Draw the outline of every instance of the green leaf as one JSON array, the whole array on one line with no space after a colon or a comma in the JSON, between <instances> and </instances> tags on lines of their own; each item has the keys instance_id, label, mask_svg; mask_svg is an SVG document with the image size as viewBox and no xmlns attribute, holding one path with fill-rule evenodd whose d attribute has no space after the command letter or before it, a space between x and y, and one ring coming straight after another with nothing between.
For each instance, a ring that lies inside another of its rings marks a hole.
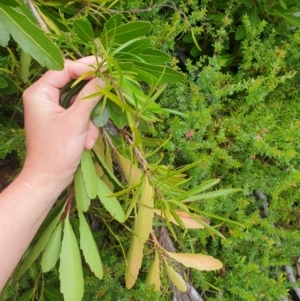
<instances>
[{"instance_id":1,"label":"green leaf","mask_svg":"<svg viewBox=\"0 0 300 301\"><path fill-rule=\"evenodd\" d=\"M163 64L169 61L170 59L169 55L166 54L166 53L159 50L148 48L149 49L145 49L140 55L140 56L145 62L149 64L153 64L158 65Z\"/></svg>"},{"instance_id":2,"label":"green leaf","mask_svg":"<svg viewBox=\"0 0 300 301\"><path fill-rule=\"evenodd\" d=\"M8 86L8 84L6 80L2 77L0 77L0 89L2 89Z\"/></svg>"},{"instance_id":3,"label":"green leaf","mask_svg":"<svg viewBox=\"0 0 300 301\"><path fill-rule=\"evenodd\" d=\"M61 285L61 291L64 296L64 301L81 301L83 296L84 290L84 284L82 266L81 260L80 253L77 240L70 223L69 216L67 216L64 223L64 232L60 257L59 277Z\"/></svg>"},{"instance_id":4,"label":"green leaf","mask_svg":"<svg viewBox=\"0 0 300 301\"><path fill-rule=\"evenodd\" d=\"M239 40L243 39L246 35L246 31L244 26L242 25L240 25L236 32L235 36L235 40L239 41Z\"/></svg>"},{"instance_id":5,"label":"green leaf","mask_svg":"<svg viewBox=\"0 0 300 301\"><path fill-rule=\"evenodd\" d=\"M125 103L119 98L117 96L106 89L102 88L103 87L98 86L99 92L97 92L88 96L91 98L96 97L102 95L106 96L109 99L115 103L120 107L126 111L130 113L135 114L136 113L134 109L129 106L129 105ZM85 99L84 97L83 99Z\"/></svg>"},{"instance_id":6,"label":"green leaf","mask_svg":"<svg viewBox=\"0 0 300 301\"><path fill-rule=\"evenodd\" d=\"M4 80L6 81L7 85L7 86L3 88L2 87L0 92L5 95L11 95L17 92L18 89L14 82L11 78L4 76Z\"/></svg>"},{"instance_id":7,"label":"green leaf","mask_svg":"<svg viewBox=\"0 0 300 301\"><path fill-rule=\"evenodd\" d=\"M31 56L23 51L22 49L21 51L21 56L20 60L21 68L21 77L24 83L27 83L28 81L29 73L29 69L31 60Z\"/></svg>"},{"instance_id":8,"label":"green leaf","mask_svg":"<svg viewBox=\"0 0 300 301\"><path fill-rule=\"evenodd\" d=\"M127 119L126 114L119 106L112 102L108 102L107 104L108 110L109 108L111 118L115 125L120 129L124 128L127 124Z\"/></svg>"},{"instance_id":9,"label":"green leaf","mask_svg":"<svg viewBox=\"0 0 300 301\"><path fill-rule=\"evenodd\" d=\"M207 199L219 197L234 193L239 191L242 189L225 189L223 190L219 190L202 194L193 196L186 199L181 202L185 203L188 202L192 202L196 201L205 200Z\"/></svg>"},{"instance_id":10,"label":"green leaf","mask_svg":"<svg viewBox=\"0 0 300 301\"><path fill-rule=\"evenodd\" d=\"M188 197L193 196L193 195L201 193L203 191L208 189L217 184L220 180L218 179L211 179L213 180L209 180L190 190L176 198L176 200L180 200L185 198Z\"/></svg>"},{"instance_id":11,"label":"green leaf","mask_svg":"<svg viewBox=\"0 0 300 301\"><path fill-rule=\"evenodd\" d=\"M105 24L104 27L107 32L114 28L119 27L117 26L121 25L122 20L123 16L120 14L115 14L117 15L113 15Z\"/></svg>"},{"instance_id":12,"label":"green leaf","mask_svg":"<svg viewBox=\"0 0 300 301\"><path fill-rule=\"evenodd\" d=\"M80 167L78 168L77 169L74 177L75 193L75 197L77 208L82 211L85 212L87 211L90 205L91 199L88 195L86 189L86 187L84 181L82 172Z\"/></svg>"},{"instance_id":13,"label":"green leaf","mask_svg":"<svg viewBox=\"0 0 300 301\"><path fill-rule=\"evenodd\" d=\"M80 247L83 253L86 262L97 278L101 279L103 278L103 268L101 260L97 246L92 234L89 226L82 212L79 209L78 213L80 224L79 228L80 238Z\"/></svg>"},{"instance_id":14,"label":"green leaf","mask_svg":"<svg viewBox=\"0 0 300 301\"><path fill-rule=\"evenodd\" d=\"M286 10L287 9L287 5L286 4L283 0L279 0L280 5L282 8Z\"/></svg>"},{"instance_id":15,"label":"green leaf","mask_svg":"<svg viewBox=\"0 0 300 301\"><path fill-rule=\"evenodd\" d=\"M105 208L111 215L111 216L122 224L125 220L125 215L121 205L120 204L116 198L117 197L108 197L113 194L113 193L109 187L99 178L98 179L98 195L101 202Z\"/></svg>"},{"instance_id":16,"label":"green leaf","mask_svg":"<svg viewBox=\"0 0 300 301\"><path fill-rule=\"evenodd\" d=\"M118 53L118 56L115 56L122 58L122 55L123 54L126 55L126 53L129 53L138 55L142 53L145 49L150 48L151 48L151 40L147 38L142 38L144 39L139 39L132 42L122 49L122 53Z\"/></svg>"},{"instance_id":17,"label":"green leaf","mask_svg":"<svg viewBox=\"0 0 300 301\"><path fill-rule=\"evenodd\" d=\"M74 30L76 34L82 41L86 42L93 41L94 37L93 30L91 25L87 20L83 19L78 19L73 22Z\"/></svg>"},{"instance_id":18,"label":"green leaf","mask_svg":"<svg viewBox=\"0 0 300 301\"><path fill-rule=\"evenodd\" d=\"M134 62L134 68L133 70L137 72L139 75L140 80L141 80L149 84L155 84L159 78L160 78L163 73L163 75L161 79L160 84L169 83L175 83L183 81L184 77L185 76L181 73L169 67L163 66L159 66L147 64L140 62Z\"/></svg>"},{"instance_id":19,"label":"green leaf","mask_svg":"<svg viewBox=\"0 0 300 301\"><path fill-rule=\"evenodd\" d=\"M62 55L60 49L55 45L52 42L42 30L30 21L22 14L10 7L0 4L0 19L2 24L24 51L29 54L43 66L56 70L61 70L64 64Z\"/></svg>"},{"instance_id":20,"label":"green leaf","mask_svg":"<svg viewBox=\"0 0 300 301\"><path fill-rule=\"evenodd\" d=\"M276 15L280 17L290 24L294 25L295 26L300 27L300 18L298 17L292 16L292 15L285 12L284 10L275 9L271 12Z\"/></svg>"},{"instance_id":21,"label":"green leaf","mask_svg":"<svg viewBox=\"0 0 300 301\"><path fill-rule=\"evenodd\" d=\"M252 25L256 25L259 24L260 21L258 13L258 9L256 4L255 4L249 9L248 14L249 12L249 18L251 22Z\"/></svg>"},{"instance_id":22,"label":"green leaf","mask_svg":"<svg viewBox=\"0 0 300 301\"><path fill-rule=\"evenodd\" d=\"M0 4L2 4L6 6L15 7L20 6L20 4L18 0L0 0Z\"/></svg>"},{"instance_id":23,"label":"green leaf","mask_svg":"<svg viewBox=\"0 0 300 301\"><path fill-rule=\"evenodd\" d=\"M151 27L151 23L142 21L135 21L125 24L123 24L115 28L112 27L111 29L107 31L107 35L109 39L113 37L113 42L116 43L121 44L133 39L143 36L148 32L150 31Z\"/></svg>"},{"instance_id":24,"label":"green leaf","mask_svg":"<svg viewBox=\"0 0 300 301\"><path fill-rule=\"evenodd\" d=\"M93 149L94 152L99 160L99 162L101 166L107 173L110 178L121 188L123 187L122 185L116 177L113 172L106 163L104 157L102 157L100 151L97 146L96 144Z\"/></svg>"},{"instance_id":25,"label":"green leaf","mask_svg":"<svg viewBox=\"0 0 300 301\"><path fill-rule=\"evenodd\" d=\"M81 162L81 169L83 174L83 178L84 180L87 193L90 198L93 199L97 196L98 188L98 178L93 162L90 152L88 150L84 150L82 155Z\"/></svg>"},{"instance_id":26,"label":"green leaf","mask_svg":"<svg viewBox=\"0 0 300 301\"><path fill-rule=\"evenodd\" d=\"M56 227L51 236L44 250L41 262L42 271L45 273L53 269L59 257L61 249L62 226L62 222L61 221Z\"/></svg>"},{"instance_id":27,"label":"green leaf","mask_svg":"<svg viewBox=\"0 0 300 301\"><path fill-rule=\"evenodd\" d=\"M5 47L7 46L10 39L10 36L8 32L3 26L1 22L0 23L0 45L1 47Z\"/></svg>"},{"instance_id":28,"label":"green leaf","mask_svg":"<svg viewBox=\"0 0 300 301\"><path fill-rule=\"evenodd\" d=\"M18 301L28 301L32 300L32 299L34 296L34 290L32 289L30 289L28 290L21 295L22 296L18 298Z\"/></svg>"},{"instance_id":29,"label":"green leaf","mask_svg":"<svg viewBox=\"0 0 300 301\"><path fill-rule=\"evenodd\" d=\"M59 301L63 300L63 297L59 290L54 287L48 282L46 282L44 286L44 293L48 300L50 301Z\"/></svg>"},{"instance_id":30,"label":"green leaf","mask_svg":"<svg viewBox=\"0 0 300 301\"><path fill-rule=\"evenodd\" d=\"M49 240L51 235L55 228L63 212L63 210L61 210L61 211L51 222L45 230L37 242L34 246L29 252L28 256L25 259L18 273L19 277L25 273L26 271L38 257L40 254L44 249Z\"/></svg>"},{"instance_id":31,"label":"green leaf","mask_svg":"<svg viewBox=\"0 0 300 301\"><path fill-rule=\"evenodd\" d=\"M110 117L110 112L108 108L106 106L101 114L94 117L93 118L93 123L98 127L102 127L107 124L108 121Z\"/></svg>"}]
</instances>

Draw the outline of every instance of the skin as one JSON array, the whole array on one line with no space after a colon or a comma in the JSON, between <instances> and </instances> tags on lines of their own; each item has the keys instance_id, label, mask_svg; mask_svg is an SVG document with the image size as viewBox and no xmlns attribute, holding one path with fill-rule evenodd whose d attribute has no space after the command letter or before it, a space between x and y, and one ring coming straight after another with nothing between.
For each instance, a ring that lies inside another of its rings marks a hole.
<instances>
[{"instance_id":1,"label":"skin","mask_svg":"<svg viewBox=\"0 0 300 301\"><path fill-rule=\"evenodd\" d=\"M92 148L98 136L98 130L90 120L90 113L101 97L85 100L81 98L97 92L97 85L104 87L104 82L99 78L86 78L90 80L80 92L71 107L66 110L59 105L59 97L60 89L72 79L78 78L87 71L94 70L91 66L96 64L95 57L87 57L76 61L65 60L65 68L61 71L48 71L24 92L23 97L25 117L26 156L24 165L19 175L0 195L0 291L1 291L49 211L63 190L72 182L74 174L79 163L83 150Z\"/></svg>"}]
</instances>

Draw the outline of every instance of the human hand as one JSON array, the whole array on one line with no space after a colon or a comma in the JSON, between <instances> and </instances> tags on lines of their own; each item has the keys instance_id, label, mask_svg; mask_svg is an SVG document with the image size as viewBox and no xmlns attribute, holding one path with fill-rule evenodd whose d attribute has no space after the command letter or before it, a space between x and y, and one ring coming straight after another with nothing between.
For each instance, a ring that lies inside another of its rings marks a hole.
<instances>
[{"instance_id":1,"label":"human hand","mask_svg":"<svg viewBox=\"0 0 300 301\"><path fill-rule=\"evenodd\" d=\"M81 99L98 91L97 86L105 87L104 81L99 78L86 78L90 80L80 92L71 107L65 109L59 105L60 88L66 85L70 80L75 79L88 71L93 70L90 65L95 65L96 61L94 57L87 57L76 61L65 60L65 68L61 71L48 71L36 82L32 85L24 92L23 97L25 116L25 125L26 145L27 153L23 169L27 174L31 175L44 177L43 182L48 181L57 182L57 189L61 192L72 180L75 172L80 160L83 150L92 148L98 136L98 130L94 124L90 121L90 113L101 97L97 97L86 100Z\"/></svg>"}]
</instances>

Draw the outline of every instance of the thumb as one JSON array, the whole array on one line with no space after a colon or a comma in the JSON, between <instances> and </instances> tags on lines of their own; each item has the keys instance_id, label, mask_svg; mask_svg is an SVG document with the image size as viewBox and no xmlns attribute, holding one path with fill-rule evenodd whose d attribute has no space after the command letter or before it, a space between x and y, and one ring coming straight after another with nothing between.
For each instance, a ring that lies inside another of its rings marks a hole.
<instances>
[{"instance_id":1,"label":"thumb","mask_svg":"<svg viewBox=\"0 0 300 301\"><path fill-rule=\"evenodd\" d=\"M99 92L99 90L98 86L104 88L106 85L104 80L100 78L93 78L87 83L79 93L76 98L75 101L70 108L75 116L74 117L89 119L90 117L91 112L95 106L102 97L102 95L100 95L92 97L85 99L85 98L98 92Z\"/></svg>"}]
</instances>

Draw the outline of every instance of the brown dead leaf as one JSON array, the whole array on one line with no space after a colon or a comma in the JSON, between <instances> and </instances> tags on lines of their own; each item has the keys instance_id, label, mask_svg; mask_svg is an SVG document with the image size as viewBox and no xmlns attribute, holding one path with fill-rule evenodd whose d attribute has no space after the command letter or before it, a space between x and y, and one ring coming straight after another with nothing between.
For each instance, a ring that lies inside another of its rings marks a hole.
<instances>
[{"instance_id":1,"label":"brown dead leaf","mask_svg":"<svg viewBox=\"0 0 300 301\"><path fill-rule=\"evenodd\" d=\"M133 186L137 184L141 181L142 173L140 169L136 165L132 163L132 161L123 156L119 154L118 155L120 166L125 177L129 184L129 186Z\"/></svg>"},{"instance_id":2,"label":"brown dead leaf","mask_svg":"<svg viewBox=\"0 0 300 301\"><path fill-rule=\"evenodd\" d=\"M143 251L144 245L140 243L139 239L138 238L135 233L136 227L134 226L133 228L134 232L132 235L129 250L127 256L127 265L125 271L125 279L126 287L127 289L131 289L134 285L137 279L139 271L141 267L143 255Z\"/></svg>"},{"instance_id":3,"label":"brown dead leaf","mask_svg":"<svg viewBox=\"0 0 300 301\"><path fill-rule=\"evenodd\" d=\"M188 267L203 271L207 271L219 269L223 266L222 262L209 255L198 254L184 253L173 253L167 252L168 255L173 259L179 262L185 266Z\"/></svg>"},{"instance_id":4,"label":"brown dead leaf","mask_svg":"<svg viewBox=\"0 0 300 301\"><path fill-rule=\"evenodd\" d=\"M194 136L195 132L195 130L190 130L186 132L185 137L187 139L188 139Z\"/></svg>"},{"instance_id":5,"label":"brown dead leaf","mask_svg":"<svg viewBox=\"0 0 300 301\"><path fill-rule=\"evenodd\" d=\"M188 212L176 210L175 212L178 216L187 229L202 229L205 227L204 226L192 217ZM175 218L169 213L168 215L167 211L164 215L161 210L155 209L154 208L154 212L158 215L164 218L166 216L170 222L174 223L174 224L179 226L179 225ZM209 225L210 221L201 216L193 214L193 216L194 216L202 220Z\"/></svg>"}]
</instances>

